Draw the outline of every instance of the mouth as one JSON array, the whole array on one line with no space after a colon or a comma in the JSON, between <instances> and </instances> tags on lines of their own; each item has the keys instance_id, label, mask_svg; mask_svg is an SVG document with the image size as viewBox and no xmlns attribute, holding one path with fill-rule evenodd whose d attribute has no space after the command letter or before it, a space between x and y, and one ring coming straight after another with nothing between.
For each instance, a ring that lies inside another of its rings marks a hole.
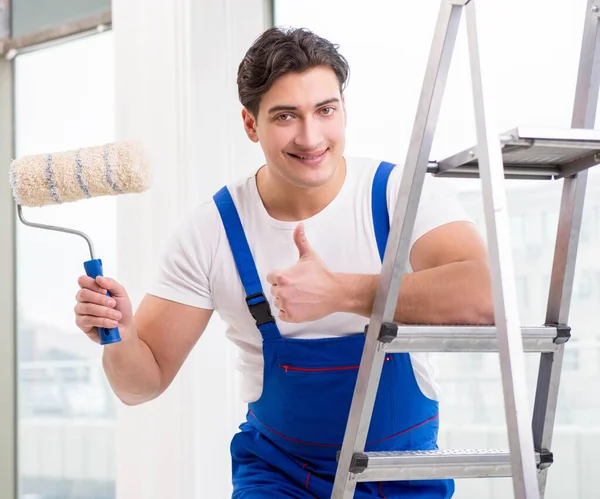
<instances>
[{"instance_id":1,"label":"mouth","mask_svg":"<svg viewBox=\"0 0 600 499\"><path fill-rule=\"evenodd\" d=\"M322 151L308 154L306 153L301 154L285 153L290 157L304 164L314 166L318 165L323 159L328 151L328 148Z\"/></svg>"}]
</instances>

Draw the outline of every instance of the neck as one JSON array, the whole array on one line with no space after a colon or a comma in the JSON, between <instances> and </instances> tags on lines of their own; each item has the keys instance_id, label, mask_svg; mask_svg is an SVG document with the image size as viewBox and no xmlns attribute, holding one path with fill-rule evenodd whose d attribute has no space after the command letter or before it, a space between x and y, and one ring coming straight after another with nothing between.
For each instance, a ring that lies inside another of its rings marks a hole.
<instances>
[{"instance_id":1,"label":"neck","mask_svg":"<svg viewBox=\"0 0 600 499\"><path fill-rule=\"evenodd\" d=\"M342 158L340 166L326 184L312 188L304 188L296 186L275 174L267 167L260 168L256 175L257 189L267 212L275 219L283 221L298 221L305 220L317 214L333 201L343 186L346 173L345 162Z\"/></svg>"}]
</instances>

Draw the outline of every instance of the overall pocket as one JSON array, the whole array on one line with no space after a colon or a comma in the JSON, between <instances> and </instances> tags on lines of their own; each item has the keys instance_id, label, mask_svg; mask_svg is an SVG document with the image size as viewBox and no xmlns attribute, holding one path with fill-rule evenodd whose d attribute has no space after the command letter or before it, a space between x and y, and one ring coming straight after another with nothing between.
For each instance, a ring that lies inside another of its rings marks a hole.
<instances>
[{"instance_id":1,"label":"overall pocket","mask_svg":"<svg viewBox=\"0 0 600 499\"><path fill-rule=\"evenodd\" d=\"M306 362L281 360L278 366L280 371L277 380L279 399L282 417L280 424L282 433L295 440L319 446L340 447L343 440L359 368L359 364L351 364L325 365ZM392 386L391 369L394 357L387 355L384 362L380 385L376 398L371 428L367 440L383 438L393 432Z\"/></svg>"}]
</instances>

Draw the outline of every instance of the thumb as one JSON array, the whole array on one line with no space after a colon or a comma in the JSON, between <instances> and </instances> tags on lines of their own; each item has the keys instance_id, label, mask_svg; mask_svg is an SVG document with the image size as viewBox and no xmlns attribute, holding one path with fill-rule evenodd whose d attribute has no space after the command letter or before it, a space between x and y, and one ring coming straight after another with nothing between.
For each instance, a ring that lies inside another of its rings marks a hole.
<instances>
[{"instance_id":1,"label":"thumb","mask_svg":"<svg viewBox=\"0 0 600 499\"><path fill-rule=\"evenodd\" d=\"M299 251L299 258L305 258L312 255L313 251L310 245L306 236L303 223L299 223L296 227L293 235L294 241Z\"/></svg>"},{"instance_id":2,"label":"thumb","mask_svg":"<svg viewBox=\"0 0 600 499\"><path fill-rule=\"evenodd\" d=\"M108 278L101 276L96 277L96 281L101 288L110 292L111 295L116 298L125 298L128 296L125 288L112 278Z\"/></svg>"}]
</instances>

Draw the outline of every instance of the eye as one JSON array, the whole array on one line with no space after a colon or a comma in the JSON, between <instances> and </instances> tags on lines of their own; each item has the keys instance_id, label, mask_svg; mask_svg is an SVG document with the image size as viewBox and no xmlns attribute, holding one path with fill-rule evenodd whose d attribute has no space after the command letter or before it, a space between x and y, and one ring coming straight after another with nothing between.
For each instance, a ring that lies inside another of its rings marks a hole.
<instances>
[{"instance_id":1,"label":"eye","mask_svg":"<svg viewBox=\"0 0 600 499\"><path fill-rule=\"evenodd\" d=\"M321 113L327 116L332 115L335 110L335 108L330 106L320 109Z\"/></svg>"},{"instance_id":2,"label":"eye","mask_svg":"<svg viewBox=\"0 0 600 499\"><path fill-rule=\"evenodd\" d=\"M274 119L278 121L288 121L294 117L291 114L287 113L283 113L278 115L274 118Z\"/></svg>"}]
</instances>

